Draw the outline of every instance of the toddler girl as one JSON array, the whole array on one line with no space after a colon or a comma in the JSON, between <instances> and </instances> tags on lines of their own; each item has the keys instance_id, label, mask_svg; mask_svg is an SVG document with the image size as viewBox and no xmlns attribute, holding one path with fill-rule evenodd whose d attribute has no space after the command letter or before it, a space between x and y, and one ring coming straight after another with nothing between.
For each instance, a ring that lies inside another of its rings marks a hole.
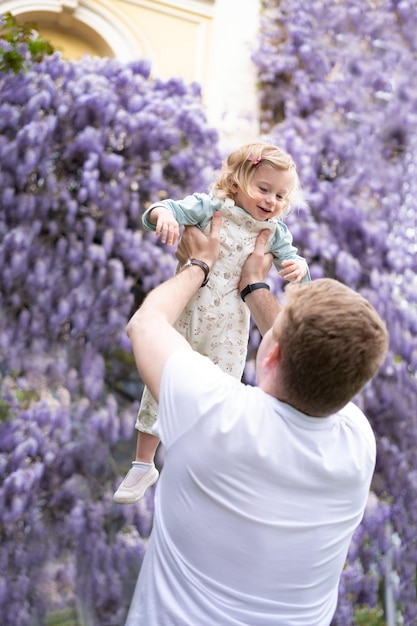
<instances>
[{"instance_id":1,"label":"toddler girl","mask_svg":"<svg viewBox=\"0 0 417 626\"><path fill-rule=\"evenodd\" d=\"M308 266L292 244L292 236L282 220L293 206L301 203L302 195L296 167L290 155L275 146L263 143L246 144L229 155L209 193L196 193L180 201L166 200L154 203L142 217L145 228L155 231L163 243L176 244L181 225L195 225L208 232L213 212L222 212L222 225L219 257L206 281L196 295L188 304L176 324L176 328L186 337L193 349L206 356L236 378L241 379L245 365L249 332L250 314L243 300L251 288L270 288L263 282L248 287L239 294L238 287L242 265L253 250L257 236L262 230L269 229L271 233L268 246L279 274L286 280L297 282L310 280ZM145 386L136 423L137 437L136 459L113 498L118 503L135 503L143 497L148 487L155 483L159 475L153 461L159 441L152 431L158 412L157 404ZM186 263L201 263L192 259Z\"/></svg>"}]
</instances>

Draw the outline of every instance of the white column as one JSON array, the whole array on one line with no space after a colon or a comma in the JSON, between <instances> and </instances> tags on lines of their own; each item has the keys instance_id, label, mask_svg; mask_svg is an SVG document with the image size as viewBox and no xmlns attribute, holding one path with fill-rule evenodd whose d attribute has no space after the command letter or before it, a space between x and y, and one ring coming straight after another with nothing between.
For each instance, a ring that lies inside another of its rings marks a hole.
<instances>
[{"instance_id":1,"label":"white column","mask_svg":"<svg viewBox=\"0 0 417 626\"><path fill-rule=\"evenodd\" d=\"M251 55L257 43L259 24L260 0L216 0L213 27L213 44L206 92L203 94L210 124L217 128L220 134L220 143L223 150L227 152L246 142L257 140L259 135L259 120L256 87L257 78L256 69L251 59Z\"/></svg>"}]
</instances>

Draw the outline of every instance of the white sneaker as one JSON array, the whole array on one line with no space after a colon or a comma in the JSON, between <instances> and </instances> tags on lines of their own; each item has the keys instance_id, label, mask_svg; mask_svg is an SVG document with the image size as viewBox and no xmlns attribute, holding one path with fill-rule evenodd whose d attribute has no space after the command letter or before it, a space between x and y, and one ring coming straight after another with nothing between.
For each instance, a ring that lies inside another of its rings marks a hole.
<instances>
[{"instance_id":1,"label":"white sneaker","mask_svg":"<svg viewBox=\"0 0 417 626\"><path fill-rule=\"evenodd\" d=\"M143 473L141 473L133 467L128 472L123 481L113 496L113 501L122 504L128 504L138 502L145 494L147 489L157 481L159 476L159 472L153 465L150 469Z\"/></svg>"}]
</instances>

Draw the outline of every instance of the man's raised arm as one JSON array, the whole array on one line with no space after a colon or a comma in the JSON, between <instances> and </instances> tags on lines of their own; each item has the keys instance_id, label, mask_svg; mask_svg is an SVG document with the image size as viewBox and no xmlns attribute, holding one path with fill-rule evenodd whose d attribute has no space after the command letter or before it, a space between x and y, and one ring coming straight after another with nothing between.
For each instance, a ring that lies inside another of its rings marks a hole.
<instances>
[{"instance_id":1,"label":"man's raised arm","mask_svg":"<svg viewBox=\"0 0 417 626\"><path fill-rule=\"evenodd\" d=\"M195 294L202 285L206 277L206 271L211 269L218 256L220 239L221 213L215 213L211 225L211 231L208 237L198 230L194 235L194 249L193 262L173 277L150 292L141 306L131 318L127 326L127 333L131 342L137 368L142 379L158 402L161 379L164 367L171 354L180 349L191 349L190 344L172 327L188 302Z\"/></svg>"},{"instance_id":2,"label":"man's raised arm","mask_svg":"<svg viewBox=\"0 0 417 626\"><path fill-rule=\"evenodd\" d=\"M271 253L265 253L265 248L270 232L266 230L260 233L257 238L254 250L245 263L242 270L238 288L243 297L262 336L271 328L281 308L281 306L273 294L272 295L264 282L272 263L273 258Z\"/></svg>"},{"instance_id":3,"label":"man's raised arm","mask_svg":"<svg viewBox=\"0 0 417 626\"><path fill-rule=\"evenodd\" d=\"M239 290L243 295L244 299L262 336L272 326L281 307L279 303L267 288L258 288L262 284L266 286L264 280L271 267L273 258L271 253L265 253L265 249L270 233L267 229L258 234L254 250L243 266L239 283ZM180 263L184 263L188 257L198 255L199 230L195 227L187 226L184 230L176 255ZM250 289L245 289L250 285L256 288Z\"/></svg>"}]
</instances>

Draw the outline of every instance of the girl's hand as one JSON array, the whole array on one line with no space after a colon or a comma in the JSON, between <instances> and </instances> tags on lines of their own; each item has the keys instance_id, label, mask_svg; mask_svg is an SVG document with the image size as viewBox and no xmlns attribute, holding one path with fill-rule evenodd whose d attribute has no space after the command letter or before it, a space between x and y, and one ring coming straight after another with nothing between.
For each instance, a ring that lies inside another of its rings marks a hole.
<instances>
[{"instance_id":1,"label":"girl's hand","mask_svg":"<svg viewBox=\"0 0 417 626\"><path fill-rule=\"evenodd\" d=\"M281 265L285 268L279 271L279 275L285 279L294 283L299 283L304 277L307 273L307 268L305 264L301 261L294 259L289 259L282 261Z\"/></svg>"},{"instance_id":2,"label":"girl's hand","mask_svg":"<svg viewBox=\"0 0 417 626\"><path fill-rule=\"evenodd\" d=\"M161 243L171 245L173 245L177 243L179 235L179 226L172 212L170 210L158 208L157 218L156 225L156 236L161 236Z\"/></svg>"}]
</instances>

